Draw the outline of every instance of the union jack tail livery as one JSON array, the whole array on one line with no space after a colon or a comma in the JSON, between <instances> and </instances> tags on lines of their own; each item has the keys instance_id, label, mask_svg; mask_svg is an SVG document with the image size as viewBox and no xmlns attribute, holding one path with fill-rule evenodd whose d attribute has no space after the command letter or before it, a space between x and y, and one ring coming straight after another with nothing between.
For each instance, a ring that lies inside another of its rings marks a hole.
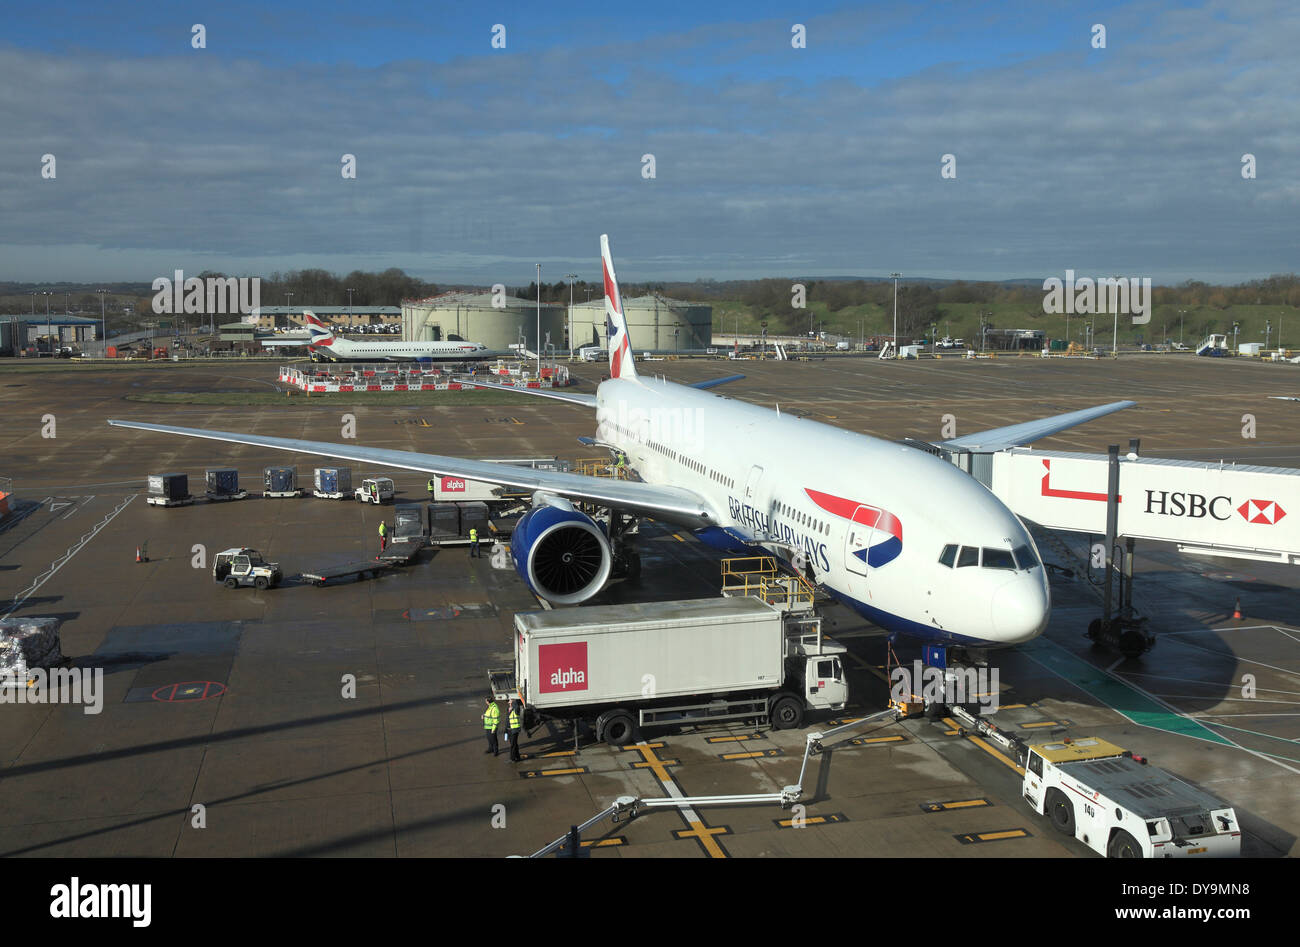
<instances>
[{"instance_id":1,"label":"union jack tail livery","mask_svg":"<svg viewBox=\"0 0 1300 947\"><path fill-rule=\"evenodd\" d=\"M304 319L307 324L310 336L309 349L313 349L321 345L329 346L334 340L334 336L331 330L326 326L310 311L304 310Z\"/></svg>"},{"instance_id":2,"label":"union jack tail livery","mask_svg":"<svg viewBox=\"0 0 1300 947\"><path fill-rule=\"evenodd\" d=\"M607 322L607 343L610 362L610 378L633 379L637 377L633 359L630 340L622 309L621 298L613 266L607 234L600 237Z\"/></svg>"}]
</instances>

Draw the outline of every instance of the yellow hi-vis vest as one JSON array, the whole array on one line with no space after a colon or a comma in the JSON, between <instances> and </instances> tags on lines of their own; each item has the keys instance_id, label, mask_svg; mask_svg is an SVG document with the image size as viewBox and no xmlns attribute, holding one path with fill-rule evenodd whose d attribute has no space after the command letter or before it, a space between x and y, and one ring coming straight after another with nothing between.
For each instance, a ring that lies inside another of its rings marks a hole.
<instances>
[{"instance_id":1,"label":"yellow hi-vis vest","mask_svg":"<svg viewBox=\"0 0 1300 947\"><path fill-rule=\"evenodd\" d=\"M429 479L427 487L428 491L432 493L435 489L434 484L434 479Z\"/></svg>"},{"instance_id":2,"label":"yellow hi-vis vest","mask_svg":"<svg viewBox=\"0 0 1300 947\"><path fill-rule=\"evenodd\" d=\"M378 532L380 536L385 536L387 531L386 523L381 521L378 527Z\"/></svg>"},{"instance_id":3,"label":"yellow hi-vis vest","mask_svg":"<svg viewBox=\"0 0 1300 947\"><path fill-rule=\"evenodd\" d=\"M469 536L471 542L477 542L478 538L477 528L471 528Z\"/></svg>"},{"instance_id":4,"label":"yellow hi-vis vest","mask_svg":"<svg viewBox=\"0 0 1300 947\"><path fill-rule=\"evenodd\" d=\"M499 706L495 703L491 703L483 715L485 731L495 731L498 726L500 711Z\"/></svg>"},{"instance_id":5,"label":"yellow hi-vis vest","mask_svg":"<svg viewBox=\"0 0 1300 947\"><path fill-rule=\"evenodd\" d=\"M509 729L512 731L516 731L520 729L520 722L519 717L516 711L512 710L509 714Z\"/></svg>"}]
</instances>

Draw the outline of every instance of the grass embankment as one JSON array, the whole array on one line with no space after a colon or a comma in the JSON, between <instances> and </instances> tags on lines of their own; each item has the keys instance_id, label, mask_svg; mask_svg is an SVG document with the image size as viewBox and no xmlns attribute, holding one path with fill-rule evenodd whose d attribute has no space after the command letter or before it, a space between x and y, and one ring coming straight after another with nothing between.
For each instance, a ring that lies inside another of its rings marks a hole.
<instances>
[{"instance_id":1,"label":"grass embankment","mask_svg":"<svg viewBox=\"0 0 1300 947\"><path fill-rule=\"evenodd\" d=\"M1267 339L1270 348L1277 348L1280 334L1283 347L1300 349L1300 310L1286 305L1236 305L1221 309L1205 306L1156 305L1148 324L1135 326L1127 315L1119 318L1119 342L1121 346L1181 340L1189 345L1194 345L1211 332L1226 334L1231 345L1234 321L1240 324L1237 342L1265 342L1266 323L1272 324ZM1011 303L939 303L938 337L962 338L978 346L980 313L989 313L986 320L997 328L1040 329L1051 339L1067 339L1067 315L1043 313L1041 304ZM829 312L824 303L811 302L801 316L791 322L793 334L805 334L811 317L813 328L849 338L891 335L893 328L893 305L866 304ZM739 329L742 337L759 335L762 318L740 301L731 300L713 302L713 333L730 337ZM1087 323L1091 320L1095 345L1110 346L1114 327L1114 315L1101 314L1090 316L1071 315L1068 320L1070 340L1084 341ZM768 336L778 334L779 318L768 316Z\"/></svg>"}]
</instances>

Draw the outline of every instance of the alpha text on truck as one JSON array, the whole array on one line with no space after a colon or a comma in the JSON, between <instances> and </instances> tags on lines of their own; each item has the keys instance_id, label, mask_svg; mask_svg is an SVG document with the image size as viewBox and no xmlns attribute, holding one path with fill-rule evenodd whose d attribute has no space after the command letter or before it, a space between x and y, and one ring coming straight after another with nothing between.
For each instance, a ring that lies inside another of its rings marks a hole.
<instances>
[{"instance_id":1,"label":"alpha text on truck","mask_svg":"<svg viewBox=\"0 0 1300 947\"><path fill-rule=\"evenodd\" d=\"M841 657L845 647L822 639L819 620L791 617L755 598L737 597L591 607L520 613L515 616L515 668L489 671L489 681L496 699L523 698L528 728L551 718L593 724L597 739L615 746L635 742L641 726L751 719L769 721L775 730L801 727L806 710L842 710L849 696Z\"/></svg>"}]
</instances>

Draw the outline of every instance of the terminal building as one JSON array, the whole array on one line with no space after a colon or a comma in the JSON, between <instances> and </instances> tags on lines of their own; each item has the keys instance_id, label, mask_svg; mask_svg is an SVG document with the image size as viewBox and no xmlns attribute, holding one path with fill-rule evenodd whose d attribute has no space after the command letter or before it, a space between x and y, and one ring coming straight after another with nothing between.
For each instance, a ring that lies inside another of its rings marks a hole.
<instances>
[{"instance_id":1,"label":"terminal building","mask_svg":"<svg viewBox=\"0 0 1300 947\"><path fill-rule=\"evenodd\" d=\"M657 294L623 299L623 309L633 347L637 351L671 352L707 349L712 343L712 306L676 300ZM605 344L605 298L574 305L569 311L569 334L572 348Z\"/></svg>"},{"instance_id":2,"label":"terminal building","mask_svg":"<svg viewBox=\"0 0 1300 947\"><path fill-rule=\"evenodd\" d=\"M491 350L502 351L523 341L530 351L537 351L538 317L538 302L514 296L496 297L490 293L452 292L424 299L404 301L401 310L404 341L466 341L482 343ZM540 330L543 346L548 341L557 351L565 348L566 314L564 306L543 303L540 308ZM505 305L493 306L494 298Z\"/></svg>"},{"instance_id":3,"label":"terminal building","mask_svg":"<svg viewBox=\"0 0 1300 947\"><path fill-rule=\"evenodd\" d=\"M243 321L250 322L263 331L278 328L300 328L304 326L303 311L308 310L314 313L321 321L345 331L353 327L392 323L401 320L402 310L397 306L316 306L306 304L297 306L262 306L254 309Z\"/></svg>"}]
</instances>

